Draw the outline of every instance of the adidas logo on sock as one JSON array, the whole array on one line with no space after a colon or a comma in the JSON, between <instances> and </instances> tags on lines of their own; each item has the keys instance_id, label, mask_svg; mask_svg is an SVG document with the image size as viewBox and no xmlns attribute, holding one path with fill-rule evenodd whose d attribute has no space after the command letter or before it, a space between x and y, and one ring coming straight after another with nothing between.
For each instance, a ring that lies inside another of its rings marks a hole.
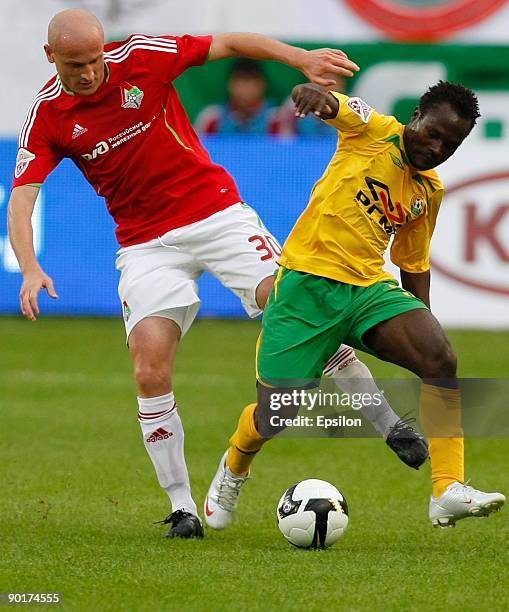
<instances>
[{"instance_id":1,"label":"adidas logo on sock","mask_svg":"<svg viewBox=\"0 0 509 612\"><path fill-rule=\"evenodd\" d=\"M171 432L166 431L164 428L160 427L155 431L147 438L147 442L150 443L156 442L162 440L167 439L173 436L173 433Z\"/></svg>"},{"instance_id":2,"label":"adidas logo on sock","mask_svg":"<svg viewBox=\"0 0 509 612\"><path fill-rule=\"evenodd\" d=\"M72 139L74 139L80 136L88 131L88 129L76 123L74 127L72 135Z\"/></svg>"}]
</instances>

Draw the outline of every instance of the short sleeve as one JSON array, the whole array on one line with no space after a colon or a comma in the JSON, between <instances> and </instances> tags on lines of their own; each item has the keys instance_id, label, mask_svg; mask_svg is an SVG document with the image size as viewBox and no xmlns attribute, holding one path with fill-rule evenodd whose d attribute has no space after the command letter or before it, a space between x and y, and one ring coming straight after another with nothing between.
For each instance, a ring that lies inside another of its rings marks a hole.
<instances>
[{"instance_id":1,"label":"short sleeve","mask_svg":"<svg viewBox=\"0 0 509 612\"><path fill-rule=\"evenodd\" d=\"M339 108L336 117L325 121L327 123L342 132L358 133L366 129L368 125L375 123L378 117L382 117L376 111L359 97L349 97L343 94L336 92L329 92L339 101Z\"/></svg>"},{"instance_id":2,"label":"short sleeve","mask_svg":"<svg viewBox=\"0 0 509 612\"><path fill-rule=\"evenodd\" d=\"M173 36L163 36L157 37L137 35L132 36L135 47L142 55L144 63L165 83L170 83L190 67L204 64L207 59L212 41L212 36L192 36L187 34L181 37Z\"/></svg>"},{"instance_id":3,"label":"short sleeve","mask_svg":"<svg viewBox=\"0 0 509 612\"><path fill-rule=\"evenodd\" d=\"M40 109L33 119L33 109L30 109L20 134L19 145L14 172L13 187L31 184L42 184L48 176L60 162L63 157L50 142L45 130L44 114Z\"/></svg>"},{"instance_id":4,"label":"short sleeve","mask_svg":"<svg viewBox=\"0 0 509 612\"><path fill-rule=\"evenodd\" d=\"M443 195L443 190L433 195L430 199L425 214L414 221L402 226L398 231L394 239L391 249L391 261L402 270L411 273L421 273L430 270L430 245Z\"/></svg>"}]
</instances>

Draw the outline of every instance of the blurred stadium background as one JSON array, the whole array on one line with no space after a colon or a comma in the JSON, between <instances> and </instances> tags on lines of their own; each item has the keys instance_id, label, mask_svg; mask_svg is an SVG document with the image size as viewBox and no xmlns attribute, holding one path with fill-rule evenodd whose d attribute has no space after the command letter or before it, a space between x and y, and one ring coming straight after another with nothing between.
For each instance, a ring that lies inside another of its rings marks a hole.
<instances>
[{"instance_id":1,"label":"blurred stadium background","mask_svg":"<svg viewBox=\"0 0 509 612\"><path fill-rule=\"evenodd\" d=\"M204 33L241 30L261 32L310 47L328 45L343 48L363 69L347 86L348 92L362 97L381 112L395 115L407 122L420 94L441 77L461 82L478 92L483 116L476 130L453 158L440 169L449 192L433 243L434 276L432 293L434 309L444 324L465 327L509 327L509 213L505 188L509 174L507 151L509 140L509 48L506 44L509 25L509 3L504 1L473 1L407 0L355 2L335 0L315 0L312 6L303 0L260 0L250 3L227 0L193 0L189 2L153 0L41 0L37 2L3 1L1 5L0 41L3 57L13 58L3 66L0 112L0 313L17 313L20 275L7 240L5 214L15 153L17 132L34 94L53 70L41 53L47 22L55 12L69 5L90 8L105 22L108 39L121 38L134 31L149 33ZM70 163L62 164L43 187L35 218L37 252L43 265L53 276L62 296L56 303L43 299L44 313L114 315L119 313L114 264L115 243L110 220L101 202ZM335 137L212 137L205 138L213 159L225 165L237 179L244 199L257 209L268 226L282 241L306 203L311 187L324 168L335 146ZM205 105L224 100L229 62L223 61L187 71L176 84L192 119ZM203 317L243 317L240 302L210 278L202 279ZM281 103L302 75L284 66L269 63L265 67L269 85L268 96Z\"/></svg>"},{"instance_id":2,"label":"blurred stadium background","mask_svg":"<svg viewBox=\"0 0 509 612\"><path fill-rule=\"evenodd\" d=\"M224 533L208 533L206 543L166 542L151 524L168 510L143 449L135 414L135 393L117 297L113 224L103 204L71 163L64 162L43 186L34 217L36 251L44 268L54 278L60 300L40 299L43 316L34 327L19 318L18 297L21 277L7 239L6 214L19 127L36 92L53 73L42 52L48 20L61 9L74 6L90 9L104 22L109 40L137 32L163 34L256 31L311 48L326 45L342 48L363 68L347 85L348 91L406 123L422 92L441 77L460 82L477 90L483 116L472 136L440 170L448 191L433 242L432 304L460 355L460 374L465 377L506 378L509 367L509 206L506 187L509 177L509 0L81 0L0 0L0 55L3 59L0 104L0 316L0 369L0 410L2 417L0 493L0 591L62 591L65 610L295 610L299 609L398 610L503 610L508 609L507 510L487 522L467 521L448 534L432 532L426 518L430 469L413 473L397 461L379 440L281 440L259 455L254 481L246 487L236 523ZM186 430L186 449L196 500L202 500L229 433L242 405L253 397L253 353L259 322L213 320L196 323L181 346L174 381ZM335 148L335 137L217 136L204 139L214 160L227 166L239 183L244 199L255 207L275 236L283 240L307 201L310 190ZM274 517L275 502L290 483L308 477L328 478L345 492L351 508L351 525L345 539L328 554L307 554L290 548L278 535ZM480 488L507 491L507 438L467 440L467 473ZM193 120L204 106L225 100L229 61L191 69L177 81L179 92ZM201 279L202 317L236 319L244 316L239 302L209 276ZM281 104L302 75L278 64L265 64L269 97ZM400 369L366 358L376 377L406 376Z\"/></svg>"}]
</instances>

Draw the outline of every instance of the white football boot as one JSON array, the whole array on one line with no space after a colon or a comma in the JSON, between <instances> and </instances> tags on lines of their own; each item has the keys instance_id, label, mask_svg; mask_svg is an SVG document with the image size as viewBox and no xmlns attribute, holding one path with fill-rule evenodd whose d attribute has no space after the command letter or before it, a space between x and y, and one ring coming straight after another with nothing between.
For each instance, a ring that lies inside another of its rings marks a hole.
<instances>
[{"instance_id":1,"label":"white football boot","mask_svg":"<svg viewBox=\"0 0 509 612\"><path fill-rule=\"evenodd\" d=\"M477 490L467 484L463 484L455 482L450 484L441 496L437 498L431 496L429 508L429 517L434 527L454 527L457 520L469 517L486 517L493 512L499 511L505 502L505 496L499 492L487 493Z\"/></svg>"},{"instance_id":2,"label":"white football boot","mask_svg":"<svg viewBox=\"0 0 509 612\"><path fill-rule=\"evenodd\" d=\"M243 477L234 475L225 463L228 452L228 449L221 459L218 469L212 481L204 503L204 514L207 525L214 529L220 530L229 526L232 521L237 506L241 488L250 475Z\"/></svg>"}]
</instances>

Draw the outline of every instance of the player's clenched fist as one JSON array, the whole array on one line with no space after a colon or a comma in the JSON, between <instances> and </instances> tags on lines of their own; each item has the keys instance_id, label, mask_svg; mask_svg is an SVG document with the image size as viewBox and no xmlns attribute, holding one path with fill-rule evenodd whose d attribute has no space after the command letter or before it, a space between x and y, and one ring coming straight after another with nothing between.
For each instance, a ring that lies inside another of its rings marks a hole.
<instances>
[{"instance_id":1,"label":"player's clenched fist","mask_svg":"<svg viewBox=\"0 0 509 612\"><path fill-rule=\"evenodd\" d=\"M313 84L303 84L295 86L292 92L292 98L295 104L295 111L297 116L304 117L309 113L313 113L323 119L330 119L337 115L339 108L339 103L337 99L329 93L324 91L321 87Z\"/></svg>"}]
</instances>

